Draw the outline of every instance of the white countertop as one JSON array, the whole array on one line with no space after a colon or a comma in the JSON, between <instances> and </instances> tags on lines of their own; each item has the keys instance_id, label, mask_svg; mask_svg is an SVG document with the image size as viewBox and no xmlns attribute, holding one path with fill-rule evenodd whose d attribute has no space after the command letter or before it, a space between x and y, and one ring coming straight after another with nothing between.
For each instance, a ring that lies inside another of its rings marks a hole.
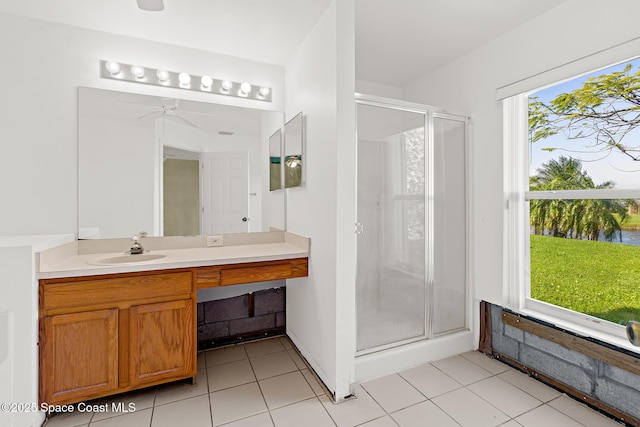
<instances>
[{"instance_id":1,"label":"white countertop","mask_svg":"<svg viewBox=\"0 0 640 427\"><path fill-rule=\"evenodd\" d=\"M95 265L91 263L105 258L122 256L123 252L76 254L60 257L54 262L41 263L37 274L40 279L49 278L72 277L106 274L207 266L300 258L309 256L308 240L306 246L300 235L286 241L262 243L233 245L217 247L201 247L153 249L147 253L154 254L162 254L167 255L162 259L123 264Z\"/></svg>"}]
</instances>

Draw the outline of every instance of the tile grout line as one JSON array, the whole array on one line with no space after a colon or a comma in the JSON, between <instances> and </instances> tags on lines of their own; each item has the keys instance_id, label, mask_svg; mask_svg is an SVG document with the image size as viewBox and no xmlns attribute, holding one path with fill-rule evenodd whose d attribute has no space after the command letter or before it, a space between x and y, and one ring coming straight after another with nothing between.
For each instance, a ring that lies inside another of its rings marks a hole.
<instances>
[{"instance_id":1,"label":"tile grout line","mask_svg":"<svg viewBox=\"0 0 640 427\"><path fill-rule=\"evenodd\" d=\"M262 398L265 405L266 411L269 416L270 419L273 426L275 426L275 423L267 402L263 391L259 381L256 374L255 370L251 361L251 357L249 355L246 350L246 346L242 345L252 370L255 380L256 380L256 384L260 392ZM250 418L248 417L247 417L243 419Z\"/></svg>"}]
</instances>

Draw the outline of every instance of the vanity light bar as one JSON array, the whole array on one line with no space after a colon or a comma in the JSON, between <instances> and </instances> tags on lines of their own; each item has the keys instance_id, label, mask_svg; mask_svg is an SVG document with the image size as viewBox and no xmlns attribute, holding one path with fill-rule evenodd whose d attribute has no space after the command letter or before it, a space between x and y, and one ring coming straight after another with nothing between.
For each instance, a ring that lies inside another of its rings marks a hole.
<instances>
[{"instance_id":1,"label":"vanity light bar","mask_svg":"<svg viewBox=\"0 0 640 427\"><path fill-rule=\"evenodd\" d=\"M227 80L219 80L207 75L203 76L146 67L135 64L125 64L112 61L100 60L100 77L110 79L155 85L195 91L211 93L263 101L272 102L272 91L270 87L254 85L246 82L235 82Z\"/></svg>"}]
</instances>

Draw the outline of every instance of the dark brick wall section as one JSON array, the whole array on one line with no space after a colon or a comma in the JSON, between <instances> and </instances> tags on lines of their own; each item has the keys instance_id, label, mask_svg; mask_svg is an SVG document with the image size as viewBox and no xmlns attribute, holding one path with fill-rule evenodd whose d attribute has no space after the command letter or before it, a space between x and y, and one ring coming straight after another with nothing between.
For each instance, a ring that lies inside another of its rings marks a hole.
<instances>
[{"instance_id":1,"label":"dark brick wall section","mask_svg":"<svg viewBox=\"0 0 640 427\"><path fill-rule=\"evenodd\" d=\"M282 287L258 291L253 293L225 299L198 303L198 327L197 332L198 346L200 350L243 341L284 334L286 323L286 287Z\"/></svg>"},{"instance_id":2,"label":"dark brick wall section","mask_svg":"<svg viewBox=\"0 0 640 427\"><path fill-rule=\"evenodd\" d=\"M276 328L276 319L274 314L267 314L269 315L257 316L240 319L236 319L229 322L229 335L234 336L265 330Z\"/></svg>"},{"instance_id":3,"label":"dark brick wall section","mask_svg":"<svg viewBox=\"0 0 640 427\"><path fill-rule=\"evenodd\" d=\"M640 376L592 358L506 324L502 322L502 307L491 304L491 314L492 344L493 350L564 384L635 418L640 420Z\"/></svg>"},{"instance_id":4,"label":"dark brick wall section","mask_svg":"<svg viewBox=\"0 0 640 427\"><path fill-rule=\"evenodd\" d=\"M285 311L285 300L284 296L285 292L285 288L276 288L267 290L259 291L254 293L255 297L255 316L257 316Z\"/></svg>"},{"instance_id":5,"label":"dark brick wall section","mask_svg":"<svg viewBox=\"0 0 640 427\"><path fill-rule=\"evenodd\" d=\"M204 303L200 303L202 304L197 304L197 325L201 325L205 323L204 314Z\"/></svg>"},{"instance_id":6,"label":"dark brick wall section","mask_svg":"<svg viewBox=\"0 0 640 427\"><path fill-rule=\"evenodd\" d=\"M228 320L248 317L249 299L249 294L218 300L208 301L204 303L204 313L205 319L204 323L211 323Z\"/></svg>"}]
</instances>

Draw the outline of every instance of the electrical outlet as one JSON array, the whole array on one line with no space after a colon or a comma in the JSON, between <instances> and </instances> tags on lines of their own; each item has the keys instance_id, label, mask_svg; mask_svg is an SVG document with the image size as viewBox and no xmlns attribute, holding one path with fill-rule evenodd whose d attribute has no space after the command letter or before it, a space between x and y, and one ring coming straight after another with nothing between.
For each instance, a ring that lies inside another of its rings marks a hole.
<instances>
[{"instance_id":1,"label":"electrical outlet","mask_svg":"<svg viewBox=\"0 0 640 427\"><path fill-rule=\"evenodd\" d=\"M206 244L208 247L223 246L223 236L221 235L208 235L206 238Z\"/></svg>"}]
</instances>

